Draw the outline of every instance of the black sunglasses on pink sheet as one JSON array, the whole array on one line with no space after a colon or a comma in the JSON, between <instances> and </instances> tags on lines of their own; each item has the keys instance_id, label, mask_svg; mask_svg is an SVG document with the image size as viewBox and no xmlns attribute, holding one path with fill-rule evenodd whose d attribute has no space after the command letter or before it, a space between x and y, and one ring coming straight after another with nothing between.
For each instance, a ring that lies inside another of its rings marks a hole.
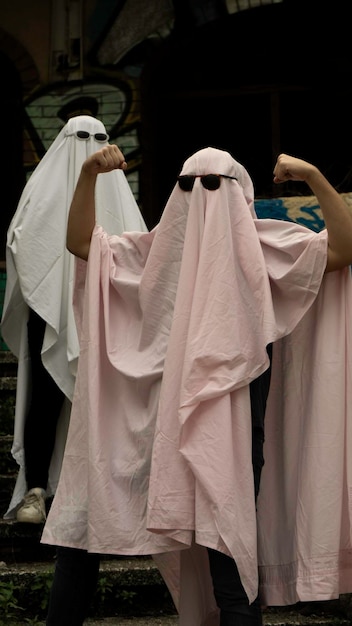
<instances>
[{"instance_id":1,"label":"black sunglasses on pink sheet","mask_svg":"<svg viewBox=\"0 0 352 626\"><path fill-rule=\"evenodd\" d=\"M177 177L178 184L183 191L192 191L194 184L196 178L200 178L202 184L205 189L210 190L215 190L220 188L221 178L236 180L238 178L231 176L219 174L209 174L207 175L181 175Z\"/></svg>"}]
</instances>

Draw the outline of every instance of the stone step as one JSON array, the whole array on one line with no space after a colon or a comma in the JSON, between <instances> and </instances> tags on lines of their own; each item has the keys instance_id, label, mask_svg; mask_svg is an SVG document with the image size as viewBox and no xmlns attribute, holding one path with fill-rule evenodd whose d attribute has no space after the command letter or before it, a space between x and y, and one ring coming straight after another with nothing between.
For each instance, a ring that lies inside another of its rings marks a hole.
<instances>
[{"instance_id":1,"label":"stone step","mask_svg":"<svg viewBox=\"0 0 352 626\"><path fill-rule=\"evenodd\" d=\"M275 609L264 611L263 618L263 626L350 626L349 620L334 617L321 615L306 617L291 609L284 611ZM102 619L88 618L84 623L90 626L177 626L179 622L178 617L176 616L150 617L140 619L130 618L110 617Z\"/></svg>"},{"instance_id":2,"label":"stone step","mask_svg":"<svg viewBox=\"0 0 352 626\"><path fill-rule=\"evenodd\" d=\"M0 474L0 517L1 519L7 510L12 494L16 479L17 474L17 470L12 473L12 474L8 473L4 474Z\"/></svg>"},{"instance_id":3,"label":"stone step","mask_svg":"<svg viewBox=\"0 0 352 626\"><path fill-rule=\"evenodd\" d=\"M43 562L53 559L55 554L55 548L40 543L43 525L19 523L14 520L4 520L3 517L0 521L0 560L4 562L9 566L15 565L20 563Z\"/></svg>"},{"instance_id":4,"label":"stone step","mask_svg":"<svg viewBox=\"0 0 352 626\"><path fill-rule=\"evenodd\" d=\"M133 619L133 626L139 624L167 626L177 624L175 608L167 588L151 557L119 557L112 555L102 557L97 594L92 603L91 618L87 623L99 626L127 623ZM55 564L55 547L40 544L42 525L22 524L0 520L0 626L4 626L1 620L2 610L6 610L5 599L7 593L12 606L6 618L6 626L25 625L35 620L36 626L40 626L39 619L45 619L46 610ZM264 626L350 626L352 614L352 599L350 593L336 600L325 602L312 602L291 607L267 607L264 612Z\"/></svg>"},{"instance_id":5,"label":"stone step","mask_svg":"<svg viewBox=\"0 0 352 626\"><path fill-rule=\"evenodd\" d=\"M154 616L174 616L176 612L172 599L162 578L152 559L148 557L116 558L118 557L102 557L97 591L92 601L90 616L97 618L117 616L146 618ZM11 605L8 611L8 619L22 619L25 624L24 616L28 619L45 619L50 586L52 581L55 559L50 561L12 564L8 565L4 561L0 569L0 589L10 592Z\"/></svg>"},{"instance_id":6,"label":"stone step","mask_svg":"<svg viewBox=\"0 0 352 626\"><path fill-rule=\"evenodd\" d=\"M8 435L13 436L14 425L15 405L15 390L1 388L0 391L0 435L3 436Z\"/></svg>"},{"instance_id":7,"label":"stone step","mask_svg":"<svg viewBox=\"0 0 352 626\"><path fill-rule=\"evenodd\" d=\"M6 376L2 375L0 379L0 391L15 391L17 382L17 377L15 376Z\"/></svg>"},{"instance_id":8,"label":"stone step","mask_svg":"<svg viewBox=\"0 0 352 626\"><path fill-rule=\"evenodd\" d=\"M17 383L17 358L9 352L0 351L0 435L13 435L15 404L16 389Z\"/></svg>"},{"instance_id":9,"label":"stone step","mask_svg":"<svg viewBox=\"0 0 352 626\"><path fill-rule=\"evenodd\" d=\"M13 441L14 421L16 394L17 376L17 359L10 351L0 351L0 517L2 518L8 507L16 481L18 470L18 466L12 456L11 451Z\"/></svg>"},{"instance_id":10,"label":"stone step","mask_svg":"<svg viewBox=\"0 0 352 626\"><path fill-rule=\"evenodd\" d=\"M85 619L84 625L91 626L178 626L178 616L174 616L151 617L135 618L111 617L104 617L100 619L92 618ZM25 622L13 621L6 621L6 626L28 626L28 622L24 623ZM41 622L36 621L34 626L45 626L45 622L39 621ZM3 623L0 618L0 626L2 626ZM325 624L321 626L330 626L330 624Z\"/></svg>"},{"instance_id":11,"label":"stone step","mask_svg":"<svg viewBox=\"0 0 352 626\"><path fill-rule=\"evenodd\" d=\"M7 350L0 350L0 377L6 377L10 376L15 377L17 373L17 369L18 363L17 358L13 355L11 351Z\"/></svg>"},{"instance_id":12,"label":"stone step","mask_svg":"<svg viewBox=\"0 0 352 626\"><path fill-rule=\"evenodd\" d=\"M102 559L97 594L93 600L89 618L87 624L101 626L105 625L122 624L137 626L141 624L157 626L170 626L178 623L175 607L167 589L151 557L139 557L125 558L107 557ZM4 563L0 567L0 589L14 590L11 596L12 607L7 616L6 625L24 624L34 620L45 619L47 601L54 568L54 558L50 561L26 564L8 565ZM341 600L303 604L287 607L268 607L263 610L264 626L350 626L350 602L345 599L345 603ZM6 612L6 607L0 607Z\"/></svg>"},{"instance_id":13,"label":"stone step","mask_svg":"<svg viewBox=\"0 0 352 626\"><path fill-rule=\"evenodd\" d=\"M0 520L0 626L2 626L1 617L1 591L8 593L13 606L7 618L12 616L15 620L12 624L28 624L29 620L44 618L55 564L55 547L40 544L42 525L22 524L12 521ZM151 557L120 557L110 556L102 557L98 588L92 607L91 617L100 620L97 624L109 624L103 618L118 619L114 616L119 615L118 622L109 622L123 624L125 619L134 617L134 626L137 618L147 620L141 623L148 624L148 618L162 618L161 626L176 623L164 621L175 615L175 609L167 588ZM337 600L323 603L308 603L304 606L279 609L271 606L265 610L264 626L310 626L350 626L349 612L352 601L349 594ZM24 619L24 608L27 622L18 620ZM5 625L11 626L8 618Z\"/></svg>"},{"instance_id":14,"label":"stone step","mask_svg":"<svg viewBox=\"0 0 352 626\"><path fill-rule=\"evenodd\" d=\"M11 453L11 449L13 440L13 434L5 434L0 436L0 475L9 471L12 475L12 472L18 468L17 464L13 458Z\"/></svg>"},{"instance_id":15,"label":"stone step","mask_svg":"<svg viewBox=\"0 0 352 626\"><path fill-rule=\"evenodd\" d=\"M163 580L151 557L117 557L113 555L102 557L97 595L92 605L92 618L111 617L117 614L132 618L164 615L171 615L175 613L174 605ZM35 615L39 617L44 614L55 563L55 547L40 544L42 525L23 524L1 520L0 528L0 588L14 589L15 605L25 607L28 619ZM265 611L265 623L281 626L319 625L350 626L351 622L350 618L352 599L349 593L339 599L327 602L312 602L294 607L282 608L268 607Z\"/></svg>"},{"instance_id":16,"label":"stone step","mask_svg":"<svg viewBox=\"0 0 352 626\"><path fill-rule=\"evenodd\" d=\"M2 518L8 507L13 493L18 473L19 467L12 455L11 451L13 440L13 434L0 434L0 518ZM4 426L4 421L0 415L0 428ZM11 420L12 428L13 430L13 420ZM0 531L0 538L1 536L1 529Z\"/></svg>"},{"instance_id":17,"label":"stone step","mask_svg":"<svg viewBox=\"0 0 352 626\"><path fill-rule=\"evenodd\" d=\"M346 626L351 623L344 620L340 620L329 617L316 617L308 620L296 613L278 613L274 615L270 615L264 614L263 619L264 626ZM177 615L173 616L147 617L140 618L108 617L99 619L95 618L89 618L84 622L85 626L178 626L179 622ZM24 626L24 621L7 621L5 626ZM36 626L45 626L45 622L36 622Z\"/></svg>"},{"instance_id":18,"label":"stone step","mask_svg":"<svg viewBox=\"0 0 352 626\"><path fill-rule=\"evenodd\" d=\"M177 615L173 616L151 617L145 617L141 619L129 618L112 617L96 620L98 619L91 618L87 619L84 623L90 626L177 626L179 622Z\"/></svg>"}]
</instances>

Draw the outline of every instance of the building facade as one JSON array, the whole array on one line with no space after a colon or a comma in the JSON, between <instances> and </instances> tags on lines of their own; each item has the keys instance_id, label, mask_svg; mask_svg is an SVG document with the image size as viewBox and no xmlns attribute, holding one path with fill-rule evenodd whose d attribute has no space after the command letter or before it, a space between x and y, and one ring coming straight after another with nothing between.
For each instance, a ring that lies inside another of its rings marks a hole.
<instances>
[{"instance_id":1,"label":"building facade","mask_svg":"<svg viewBox=\"0 0 352 626\"><path fill-rule=\"evenodd\" d=\"M1 110L4 141L0 159L3 195L3 209L0 214L0 261L4 270L6 232L25 182L61 128L72 115L87 113L102 119L112 140L120 145L129 163L128 178L148 225L153 226L157 221L183 161L195 150L210 145L228 150L245 165L255 181L257 196L267 198L282 194L283 190L272 186L272 167L278 153L283 151L315 161L342 192L350 191L350 144L352 137L350 118L351 65L346 2L336 0L331 6L311 0L107 0L4 0L0 7L0 62L2 85ZM298 190L293 186L284 191L293 196Z\"/></svg>"}]
</instances>

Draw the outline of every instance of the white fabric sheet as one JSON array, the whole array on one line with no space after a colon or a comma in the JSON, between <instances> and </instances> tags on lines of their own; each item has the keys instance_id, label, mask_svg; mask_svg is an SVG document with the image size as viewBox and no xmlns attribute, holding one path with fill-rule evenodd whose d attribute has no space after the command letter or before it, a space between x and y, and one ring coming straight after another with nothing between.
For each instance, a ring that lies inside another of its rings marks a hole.
<instances>
[{"instance_id":1,"label":"white fabric sheet","mask_svg":"<svg viewBox=\"0 0 352 626\"><path fill-rule=\"evenodd\" d=\"M88 156L108 143L95 141L94 133L107 133L104 125L98 120L90 116L78 116L68 120L31 176L23 191L16 211L9 226L7 237L6 258L7 279L1 329L4 340L18 360L17 390L14 435L12 453L19 466L18 479L5 518L13 518L26 490L23 442L24 424L30 398L30 373L27 336L28 306L47 322L42 351L42 359L46 368L66 397L58 428L54 453L52 458L47 495L52 495L55 491L61 466L74 387L79 347L72 305L74 258L66 249L66 227L69 208L82 164ZM96 191L97 216L99 221L109 233L121 233L126 230L147 230L124 173L120 170L106 174L103 181L98 179ZM75 132L81 130L91 134L88 140L76 138Z\"/></svg>"}]
</instances>

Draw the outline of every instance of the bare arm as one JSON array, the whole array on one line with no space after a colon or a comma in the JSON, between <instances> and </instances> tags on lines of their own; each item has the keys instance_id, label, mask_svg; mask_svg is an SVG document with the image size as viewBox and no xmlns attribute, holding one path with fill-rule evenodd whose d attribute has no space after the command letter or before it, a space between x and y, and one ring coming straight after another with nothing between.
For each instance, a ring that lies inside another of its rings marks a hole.
<instances>
[{"instance_id":1,"label":"bare arm","mask_svg":"<svg viewBox=\"0 0 352 626\"><path fill-rule=\"evenodd\" d=\"M98 174L109 172L115 169L126 169L127 165L121 152L116 145L108 145L92 155L83 163L81 171L72 200L68 219L66 244L69 251L76 256L81 258L87 260L89 252L91 238L95 223L95 187Z\"/></svg>"},{"instance_id":2,"label":"bare arm","mask_svg":"<svg viewBox=\"0 0 352 626\"><path fill-rule=\"evenodd\" d=\"M337 270L352 264L352 213L343 199L316 166L307 162L282 153L278 158L274 171L274 183L281 183L290 180L301 180L307 183L316 197L322 211L328 234L328 252L326 272Z\"/></svg>"}]
</instances>

